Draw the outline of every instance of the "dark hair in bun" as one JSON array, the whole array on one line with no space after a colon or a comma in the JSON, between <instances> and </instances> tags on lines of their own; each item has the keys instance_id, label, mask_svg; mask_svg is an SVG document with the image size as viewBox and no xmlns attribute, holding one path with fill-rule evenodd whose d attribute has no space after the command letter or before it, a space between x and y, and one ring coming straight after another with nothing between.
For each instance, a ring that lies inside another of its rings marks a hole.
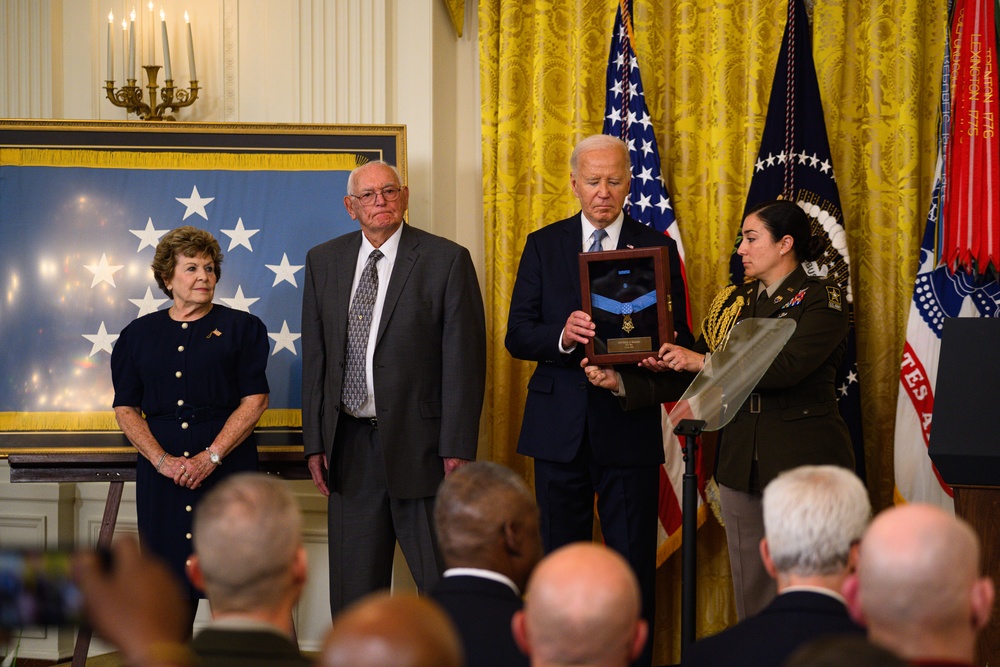
<instances>
[{"instance_id":1,"label":"dark hair in bun","mask_svg":"<svg viewBox=\"0 0 1000 667\"><path fill-rule=\"evenodd\" d=\"M809 217L795 202L783 200L765 202L755 206L747 212L747 217L753 213L761 220L775 242L787 235L793 239L793 251L798 261L814 261L820 258L825 251L826 245L823 237L812 235Z\"/></svg>"}]
</instances>

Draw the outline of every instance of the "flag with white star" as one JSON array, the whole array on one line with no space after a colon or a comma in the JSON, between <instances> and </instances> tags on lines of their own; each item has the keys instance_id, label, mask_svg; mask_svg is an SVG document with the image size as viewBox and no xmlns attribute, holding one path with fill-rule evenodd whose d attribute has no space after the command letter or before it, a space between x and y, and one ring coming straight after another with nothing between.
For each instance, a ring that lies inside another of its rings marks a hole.
<instances>
[{"instance_id":1,"label":"flag with white star","mask_svg":"<svg viewBox=\"0 0 1000 667\"><path fill-rule=\"evenodd\" d=\"M919 263L908 316L905 341L901 359L893 451L894 456L895 496L908 503L918 502L935 504L949 511L954 511L953 490L943 479L928 453L943 328L945 318L968 317L1000 317L1000 283L993 272L978 273L961 270L951 271L946 239L942 239L942 227L950 225L949 209L943 205L944 194L951 184L945 168L945 156L951 154L953 133L965 129L962 124L956 126L952 103L955 98L950 44L944 55L941 77L941 120L935 183L919 256ZM953 25L952 30L961 30L963 26ZM972 176L986 178L978 172Z\"/></svg>"},{"instance_id":2,"label":"flag with white star","mask_svg":"<svg viewBox=\"0 0 1000 667\"><path fill-rule=\"evenodd\" d=\"M612 35L606 76L607 88L603 133L621 138L629 148L632 174L630 192L624 209L632 218L669 236L676 242L687 293L684 253L677 221L662 174L656 139L644 95L638 60L635 52L629 3L625 0L620 0ZM662 562L679 547L682 518L681 502L684 468L681 446L667 417L668 405L663 407L665 464L661 467L658 538L658 564ZM699 526L704 512L699 512ZM686 314L690 326L690 309Z\"/></svg>"},{"instance_id":3,"label":"flag with white star","mask_svg":"<svg viewBox=\"0 0 1000 667\"><path fill-rule=\"evenodd\" d=\"M836 378L839 409L850 431L859 475L864 479L864 452L861 422L861 397L857 366L852 285L850 279L850 261L839 194L833 168L812 52L810 26L803 0L788 0L788 16L774 78L758 157L754 165L745 211L762 202L781 198L797 202L810 218L813 233L827 239L826 251L819 260L802 264L807 274L823 276L838 283L846 296L850 318L847 349ZM740 284L745 279L741 259L734 251L742 239L738 232L730 265L733 283Z\"/></svg>"},{"instance_id":4,"label":"flag with white star","mask_svg":"<svg viewBox=\"0 0 1000 667\"><path fill-rule=\"evenodd\" d=\"M109 360L120 331L133 319L169 307L170 302L156 285L150 266L156 245L166 232L181 225L193 225L211 232L220 243L224 257L214 302L255 314L264 322L272 345L267 368L272 411L301 409L301 293L306 251L317 244L358 228L342 204L348 174L346 170L137 169L106 166L23 166L0 162L0 262L4 297L0 307L0 339L11 353L0 355L0 414L100 412L110 410L113 396Z\"/></svg>"}]
</instances>

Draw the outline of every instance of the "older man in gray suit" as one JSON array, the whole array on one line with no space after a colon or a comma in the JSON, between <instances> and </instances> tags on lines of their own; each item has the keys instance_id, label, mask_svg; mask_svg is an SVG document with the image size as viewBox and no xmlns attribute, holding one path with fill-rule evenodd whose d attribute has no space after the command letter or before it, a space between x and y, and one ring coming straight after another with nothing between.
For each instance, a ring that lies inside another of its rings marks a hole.
<instances>
[{"instance_id":1,"label":"older man in gray suit","mask_svg":"<svg viewBox=\"0 0 1000 667\"><path fill-rule=\"evenodd\" d=\"M333 614L367 593L390 585L394 542L398 541L420 591L430 590L440 578L441 564L434 541L433 508L435 492L444 476L476 455L485 380L485 326L483 302L469 251L457 244L402 223L409 196L395 168L379 161L357 167L349 176L345 208L361 229L314 247L307 255L302 314L304 449L314 484L328 498L331 605Z\"/></svg>"}]
</instances>

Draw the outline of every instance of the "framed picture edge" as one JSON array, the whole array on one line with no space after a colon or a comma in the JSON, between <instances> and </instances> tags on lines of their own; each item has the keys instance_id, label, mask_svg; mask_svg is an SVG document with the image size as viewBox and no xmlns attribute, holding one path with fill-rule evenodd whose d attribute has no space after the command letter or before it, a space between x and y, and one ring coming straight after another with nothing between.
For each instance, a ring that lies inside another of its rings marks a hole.
<instances>
[{"instance_id":1,"label":"framed picture edge","mask_svg":"<svg viewBox=\"0 0 1000 667\"><path fill-rule=\"evenodd\" d=\"M155 151L184 150L192 152L281 153L387 152L391 145L393 162L405 185L408 181L406 124L299 124L267 123L191 122L148 123L139 121L0 119L0 149L83 149L97 151ZM119 430L56 429L45 431L13 429L0 431L0 460L12 454L111 454L129 451L130 447ZM256 428L260 451L301 451L301 428L292 427ZM379 137L381 144L366 146L356 142L366 137Z\"/></svg>"}]
</instances>

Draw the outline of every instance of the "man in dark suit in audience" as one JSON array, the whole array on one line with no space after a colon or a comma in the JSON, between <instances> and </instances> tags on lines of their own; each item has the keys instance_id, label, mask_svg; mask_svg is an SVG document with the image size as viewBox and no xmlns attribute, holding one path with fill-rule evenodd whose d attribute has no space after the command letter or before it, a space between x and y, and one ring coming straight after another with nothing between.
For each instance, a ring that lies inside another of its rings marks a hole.
<instances>
[{"instance_id":1,"label":"man in dark suit in audience","mask_svg":"<svg viewBox=\"0 0 1000 667\"><path fill-rule=\"evenodd\" d=\"M585 344L595 336L595 322L582 309L579 263L580 252L665 246L669 255L674 332L681 346L694 342L686 322L686 300L675 241L623 213L631 179L629 148L618 138L596 134L579 141L570 160L572 190L580 202L581 212L531 233L526 241L512 292L505 345L513 357L538 363L530 380L517 452L534 458L535 492L541 515L542 540L547 552L576 541L593 539L595 493L604 541L628 560L639 579L643 602L643 615L652 627L654 618L658 496L660 467L664 460L660 405L652 405L626 413L616 396L590 384L581 366ZM651 652L647 650L639 664L651 664Z\"/></svg>"},{"instance_id":2,"label":"man in dark suit in audience","mask_svg":"<svg viewBox=\"0 0 1000 667\"><path fill-rule=\"evenodd\" d=\"M978 634L989 624L994 605L995 585L990 575L983 576L979 538L967 522L936 506L917 503L890 508L879 514L865 533L856 575L849 578L844 588L853 617L867 627L869 640L894 652L914 665L960 667L974 665Z\"/></svg>"},{"instance_id":3,"label":"man in dark suit in audience","mask_svg":"<svg viewBox=\"0 0 1000 667\"><path fill-rule=\"evenodd\" d=\"M528 667L528 659L516 646L511 629L511 620L515 612L523 608L521 596L530 573L542 555L537 508L530 490L521 478L509 469L496 463L476 462L455 471L439 487L435 509L435 519L438 541L446 567L442 580L430 594L451 617L464 644L467 664L471 667Z\"/></svg>"},{"instance_id":4,"label":"man in dark suit in audience","mask_svg":"<svg viewBox=\"0 0 1000 667\"><path fill-rule=\"evenodd\" d=\"M852 621L840 591L857 560L858 544L871 516L871 507L865 487L852 471L828 465L799 467L781 474L766 487L763 494L765 537L759 546L765 567L777 583L778 597L759 613L718 634L696 642L685 652L682 667L725 665L729 667L780 667L796 649L820 637L844 634L863 635L863 629Z\"/></svg>"},{"instance_id":5,"label":"man in dark suit in audience","mask_svg":"<svg viewBox=\"0 0 1000 667\"><path fill-rule=\"evenodd\" d=\"M306 556L302 541L302 522L299 507L282 480L259 473L243 473L229 477L206 495L195 510L193 525L193 553L188 562L188 575L194 585L205 592L211 605L212 621L193 638L192 648L202 666L209 667L306 667L312 663L298 651L292 620L292 612L302 593L307 573Z\"/></svg>"}]
</instances>

